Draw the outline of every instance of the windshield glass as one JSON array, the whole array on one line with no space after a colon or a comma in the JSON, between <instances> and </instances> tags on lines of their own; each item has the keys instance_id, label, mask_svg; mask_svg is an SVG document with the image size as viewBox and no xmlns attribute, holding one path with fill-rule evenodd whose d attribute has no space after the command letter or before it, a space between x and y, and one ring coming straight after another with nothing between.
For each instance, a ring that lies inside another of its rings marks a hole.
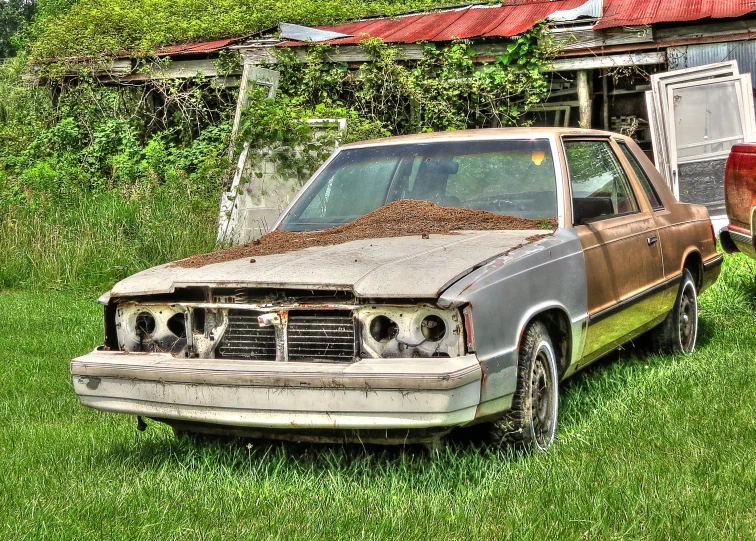
<instances>
[{"instance_id":1,"label":"windshield glass","mask_svg":"<svg viewBox=\"0 0 756 541\"><path fill-rule=\"evenodd\" d=\"M343 150L318 176L302 195L278 228L288 231L318 230L350 222L388 203L401 199L427 200L445 207L469 208L522 218L549 219L557 217L557 203L555 166L549 141L544 140L469 140L378 146Z\"/></svg>"}]
</instances>

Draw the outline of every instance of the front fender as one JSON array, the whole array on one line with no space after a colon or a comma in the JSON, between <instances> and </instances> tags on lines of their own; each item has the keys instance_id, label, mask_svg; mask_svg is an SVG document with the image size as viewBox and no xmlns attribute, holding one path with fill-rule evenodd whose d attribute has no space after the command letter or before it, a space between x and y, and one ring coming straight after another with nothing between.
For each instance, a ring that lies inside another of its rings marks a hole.
<instances>
[{"instance_id":1,"label":"front fender","mask_svg":"<svg viewBox=\"0 0 756 541\"><path fill-rule=\"evenodd\" d=\"M445 291L439 300L440 306L457 306L470 304L475 337L475 347L483 372L481 404L512 395L516 389L517 355L520 337L526 325L538 314L550 308L557 308L567 313L571 329L571 365L579 359L582 352L584 333L584 323L587 319L587 285L585 261L578 237L574 229L559 229L551 236L526 246L494 260L455 283Z\"/></svg>"}]
</instances>

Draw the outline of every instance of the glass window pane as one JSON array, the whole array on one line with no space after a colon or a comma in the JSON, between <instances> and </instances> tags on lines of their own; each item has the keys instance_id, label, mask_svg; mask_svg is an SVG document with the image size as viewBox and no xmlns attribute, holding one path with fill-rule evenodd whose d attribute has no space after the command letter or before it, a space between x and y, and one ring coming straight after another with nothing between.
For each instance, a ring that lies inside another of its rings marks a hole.
<instances>
[{"instance_id":1,"label":"glass window pane","mask_svg":"<svg viewBox=\"0 0 756 541\"><path fill-rule=\"evenodd\" d=\"M639 211L637 203L626 176L608 141L565 141L565 147L572 186L572 192L573 200L584 199L590 201L592 207L606 209L601 214L602 218L631 213Z\"/></svg>"},{"instance_id":2,"label":"glass window pane","mask_svg":"<svg viewBox=\"0 0 756 541\"><path fill-rule=\"evenodd\" d=\"M618 141L619 145L634 171L645 193L652 208L655 210L664 208L658 195L652 185L650 179L635 155L625 143Z\"/></svg>"},{"instance_id":3,"label":"glass window pane","mask_svg":"<svg viewBox=\"0 0 756 541\"><path fill-rule=\"evenodd\" d=\"M678 160L690 159L695 157L728 152L733 145L744 141L744 130L742 126L739 95L740 81L730 81L726 82L708 82L699 86L691 86L672 90L672 101L674 109L674 127L677 146Z\"/></svg>"},{"instance_id":4,"label":"glass window pane","mask_svg":"<svg viewBox=\"0 0 756 541\"><path fill-rule=\"evenodd\" d=\"M317 230L349 222L388 203L400 199L428 200L444 207L470 208L523 218L552 219L557 216L556 173L550 142L546 140L470 140L415 143L358 148L345 148L313 181L282 222L281 229L291 231Z\"/></svg>"}]
</instances>

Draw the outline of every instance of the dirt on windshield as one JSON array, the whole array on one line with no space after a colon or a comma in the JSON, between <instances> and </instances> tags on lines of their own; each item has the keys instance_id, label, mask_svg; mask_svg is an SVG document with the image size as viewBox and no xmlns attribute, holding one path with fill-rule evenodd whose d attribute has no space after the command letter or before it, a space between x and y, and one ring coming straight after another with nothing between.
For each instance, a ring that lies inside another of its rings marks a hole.
<instances>
[{"instance_id":1,"label":"dirt on windshield","mask_svg":"<svg viewBox=\"0 0 756 541\"><path fill-rule=\"evenodd\" d=\"M399 200L383 206L351 222L321 231L303 232L274 231L251 243L232 247L205 254L200 254L175 262L173 266L192 268L245 258L284 253L317 246L337 245L354 240L436 234L451 234L455 231L486 230L531 230L544 229L545 234L557 227L557 218L544 220L526 219L472 209L443 207L431 202L415 200Z\"/></svg>"}]
</instances>

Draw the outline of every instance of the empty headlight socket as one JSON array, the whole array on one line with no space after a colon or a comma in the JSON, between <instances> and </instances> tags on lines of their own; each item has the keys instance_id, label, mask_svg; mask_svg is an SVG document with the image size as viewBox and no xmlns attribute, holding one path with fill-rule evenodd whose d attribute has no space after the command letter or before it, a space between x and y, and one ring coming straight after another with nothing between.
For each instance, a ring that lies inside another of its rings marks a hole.
<instances>
[{"instance_id":1,"label":"empty headlight socket","mask_svg":"<svg viewBox=\"0 0 756 541\"><path fill-rule=\"evenodd\" d=\"M386 343L395 338L399 332L399 328L396 322L384 315L378 315L373 317L369 326L369 332L373 339L380 343Z\"/></svg>"},{"instance_id":2,"label":"empty headlight socket","mask_svg":"<svg viewBox=\"0 0 756 541\"><path fill-rule=\"evenodd\" d=\"M437 342L443 339L446 334L446 324L443 319L436 315L429 315L424 318L421 323L421 331L425 339L431 342Z\"/></svg>"}]
</instances>

